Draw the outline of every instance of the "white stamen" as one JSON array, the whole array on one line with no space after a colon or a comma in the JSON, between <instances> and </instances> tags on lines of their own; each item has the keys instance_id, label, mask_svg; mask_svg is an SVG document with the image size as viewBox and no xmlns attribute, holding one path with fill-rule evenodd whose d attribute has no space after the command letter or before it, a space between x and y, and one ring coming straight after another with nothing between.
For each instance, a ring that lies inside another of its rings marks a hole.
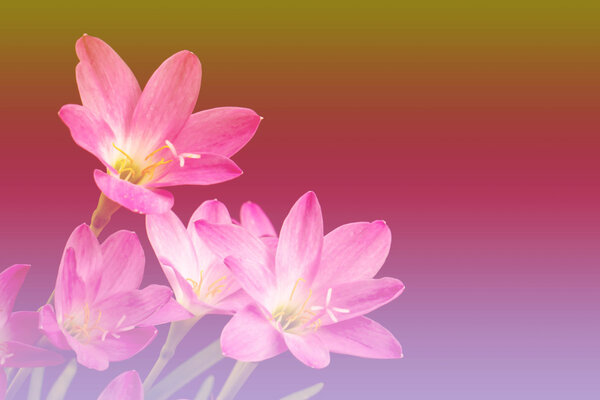
<instances>
[{"instance_id":1,"label":"white stamen","mask_svg":"<svg viewBox=\"0 0 600 400\"><path fill-rule=\"evenodd\" d=\"M329 288L327 292L326 299L326 303L325 307L329 306L331 300L332 292L332 288Z\"/></svg>"},{"instance_id":2,"label":"white stamen","mask_svg":"<svg viewBox=\"0 0 600 400\"><path fill-rule=\"evenodd\" d=\"M342 313L348 313L351 311L348 309L336 307L333 307L332 309L337 312Z\"/></svg>"},{"instance_id":3,"label":"white stamen","mask_svg":"<svg viewBox=\"0 0 600 400\"><path fill-rule=\"evenodd\" d=\"M101 338L101 341L105 341L106 338L109 332L108 331L104 331Z\"/></svg>"},{"instance_id":4,"label":"white stamen","mask_svg":"<svg viewBox=\"0 0 600 400\"><path fill-rule=\"evenodd\" d=\"M311 311L319 311L324 309L324 307L322 306L312 306L311 309Z\"/></svg>"},{"instance_id":5,"label":"white stamen","mask_svg":"<svg viewBox=\"0 0 600 400\"><path fill-rule=\"evenodd\" d=\"M165 140L165 143L173 155L173 157L178 157L176 150L174 146L169 140Z\"/></svg>"},{"instance_id":6,"label":"white stamen","mask_svg":"<svg viewBox=\"0 0 600 400\"><path fill-rule=\"evenodd\" d=\"M327 309L327 313L331 319L334 323L337 323L338 321L334 314L333 313L330 309Z\"/></svg>"},{"instance_id":7,"label":"white stamen","mask_svg":"<svg viewBox=\"0 0 600 400\"><path fill-rule=\"evenodd\" d=\"M118 322L115 328L119 328L121 324L125 321L126 317L126 315L123 315Z\"/></svg>"}]
</instances>

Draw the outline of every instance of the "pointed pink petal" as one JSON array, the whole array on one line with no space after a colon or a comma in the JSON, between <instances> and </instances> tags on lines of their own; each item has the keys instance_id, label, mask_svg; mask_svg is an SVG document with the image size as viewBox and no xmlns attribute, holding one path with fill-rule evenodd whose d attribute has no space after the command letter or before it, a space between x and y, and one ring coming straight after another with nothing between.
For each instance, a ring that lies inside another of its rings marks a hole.
<instances>
[{"instance_id":1,"label":"pointed pink petal","mask_svg":"<svg viewBox=\"0 0 600 400\"><path fill-rule=\"evenodd\" d=\"M46 304L41 308L39 312L40 316L39 321L39 327L54 346L64 350L69 350L71 348L57 322L55 314L51 304Z\"/></svg>"},{"instance_id":2,"label":"pointed pink petal","mask_svg":"<svg viewBox=\"0 0 600 400\"><path fill-rule=\"evenodd\" d=\"M228 181L242 175L242 170L230 159L220 155L208 153L201 153L199 158L186 158L182 168L178 159L163 166L159 173L149 184L153 187L158 187L182 185L209 185Z\"/></svg>"},{"instance_id":3,"label":"pointed pink petal","mask_svg":"<svg viewBox=\"0 0 600 400\"><path fill-rule=\"evenodd\" d=\"M186 320L195 316L192 314L179 304L175 299L171 298L167 303L155 312L148 318L138 325L143 326L153 326L171 322L175 321Z\"/></svg>"},{"instance_id":4,"label":"pointed pink petal","mask_svg":"<svg viewBox=\"0 0 600 400\"><path fill-rule=\"evenodd\" d=\"M262 311L255 305L251 305L243 310L235 314L223 329L221 336L221 347L224 355L240 361L249 362L258 362L275 356L285 351L286 346L281 335L266 318Z\"/></svg>"},{"instance_id":5,"label":"pointed pink petal","mask_svg":"<svg viewBox=\"0 0 600 400\"><path fill-rule=\"evenodd\" d=\"M88 109L79 105L69 104L62 107L59 113L60 118L69 128L72 136L75 143L95 156L108 167L110 167L110 160L109 156L113 148L111 145L117 141L114 134L108 125L104 120L99 118Z\"/></svg>"},{"instance_id":6,"label":"pointed pink petal","mask_svg":"<svg viewBox=\"0 0 600 400\"><path fill-rule=\"evenodd\" d=\"M138 400L144 400L143 385L137 372L133 370L122 373L110 382L100 395L97 400L113 400L117 399Z\"/></svg>"},{"instance_id":7,"label":"pointed pink petal","mask_svg":"<svg viewBox=\"0 0 600 400\"><path fill-rule=\"evenodd\" d=\"M161 260L161 264L163 267L163 271L173 289L176 298L179 303L189 311L195 315L203 315L207 313L211 313L214 311L214 307L200 300L195 293L189 281L186 280L176 269L172 268L167 260Z\"/></svg>"},{"instance_id":8,"label":"pointed pink petal","mask_svg":"<svg viewBox=\"0 0 600 400\"><path fill-rule=\"evenodd\" d=\"M8 367L32 367L51 366L60 364L64 362L64 358L57 353L45 349L14 341L3 342L4 351L8 354L13 354L7 358L3 366Z\"/></svg>"},{"instance_id":9,"label":"pointed pink petal","mask_svg":"<svg viewBox=\"0 0 600 400\"><path fill-rule=\"evenodd\" d=\"M174 202L172 194L166 191L157 189L151 190L141 186L128 182L107 174L99 170L94 170L94 176L95 182L100 189L107 197L132 211L143 214L159 214L170 210Z\"/></svg>"},{"instance_id":10,"label":"pointed pink petal","mask_svg":"<svg viewBox=\"0 0 600 400\"><path fill-rule=\"evenodd\" d=\"M253 301L251 297L243 290L236 290L236 291L224 298L220 300L217 305L221 310L228 311L228 313L234 313L240 311L246 307Z\"/></svg>"},{"instance_id":11,"label":"pointed pink petal","mask_svg":"<svg viewBox=\"0 0 600 400\"><path fill-rule=\"evenodd\" d=\"M402 349L400 344L390 332L378 323L365 317L357 317L352 319L319 328L316 333L325 344L328 349L332 352L351 355L360 357L385 359L394 358L402 358Z\"/></svg>"},{"instance_id":12,"label":"pointed pink petal","mask_svg":"<svg viewBox=\"0 0 600 400\"><path fill-rule=\"evenodd\" d=\"M103 117L117 135L124 136L127 131L127 126L141 93L139 85L133 73L117 53L104 42L96 37L85 35L76 42L76 52L81 62L77 67L76 73L79 90L83 105L99 116Z\"/></svg>"},{"instance_id":13,"label":"pointed pink petal","mask_svg":"<svg viewBox=\"0 0 600 400\"><path fill-rule=\"evenodd\" d=\"M313 368L323 368L329 365L330 361L330 356L329 351L320 338L314 333L310 333L302 335L284 333L284 339L287 346L294 356L303 363Z\"/></svg>"},{"instance_id":14,"label":"pointed pink petal","mask_svg":"<svg viewBox=\"0 0 600 400\"><path fill-rule=\"evenodd\" d=\"M314 192L308 192L295 203L282 226L277 250L275 267L279 287L284 291L291 290L298 279L303 278L310 286L317 271L323 242L323 223L320 205Z\"/></svg>"},{"instance_id":15,"label":"pointed pink petal","mask_svg":"<svg viewBox=\"0 0 600 400\"><path fill-rule=\"evenodd\" d=\"M0 329L4 326L9 317L14 305L15 300L21 286L30 267L29 265L17 264L6 269L0 273Z\"/></svg>"},{"instance_id":16,"label":"pointed pink petal","mask_svg":"<svg viewBox=\"0 0 600 400\"><path fill-rule=\"evenodd\" d=\"M4 400L7 386L7 381L5 373L3 368L0 368L0 400Z\"/></svg>"},{"instance_id":17,"label":"pointed pink petal","mask_svg":"<svg viewBox=\"0 0 600 400\"><path fill-rule=\"evenodd\" d=\"M139 288L143 277L145 261L144 252L137 236L134 232L122 230L112 234L101 244L101 251L103 259L103 268L98 298L96 299L99 301L117 293L129 291Z\"/></svg>"},{"instance_id":18,"label":"pointed pink petal","mask_svg":"<svg viewBox=\"0 0 600 400\"><path fill-rule=\"evenodd\" d=\"M257 204L248 201L242 205L240 213L241 225L255 235L260 237L265 236L277 237L277 234L271 222L262 209Z\"/></svg>"},{"instance_id":19,"label":"pointed pink petal","mask_svg":"<svg viewBox=\"0 0 600 400\"><path fill-rule=\"evenodd\" d=\"M81 278L85 286L87 296L87 300L91 302L95 299L100 283L100 279L103 273L102 254L100 244L88 225L82 224L71 233L64 250L73 249L76 267L76 275Z\"/></svg>"},{"instance_id":20,"label":"pointed pink petal","mask_svg":"<svg viewBox=\"0 0 600 400\"><path fill-rule=\"evenodd\" d=\"M329 287L346 282L372 278L379 270L383 264L389 252L391 241L391 233L384 221L376 221L372 223L365 222L353 223L341 226L325 236L321 261L319 271L316 280Z\"/></svg>"},{"instance_id":21,"label":"pointed pink petal","mask_svg":"<svg viewBox=\"0 0 600 400\"><path fill-rule=\"evenodd\" d=\"M332 288L329 308L333 313L337 321L332 320L327 312L321 316L322 325L325 326L336 322L350 319L370 312L390 302L400 295L404 289L403 283L397 279L386 277L387 278L362 280L353 282L343 283ZM316 305L323 306L326 304L327 290L322 290L314 296L314 300L310 302ZM349 312L336 312L335 308L347 310Z\"/></svg>"},{"instance_id":22,"label":"pointed pink petal","mask_svg":"<svg viewBox=\"0 0 600 400\"><path fill-rule=\"evenodd\" d=\"M195 279L196 275L199 275L199 267L197 264L196 254L187 230L174 212L170 210L162 214L146 215L146 228L148 237L158 259L161 260L168 260L170 266L176 269L187 278Z\"/></svg>"},{"instance_id":23,"label":"pointed pink petal","mask_svg":"<svg viewBox=\"0 0 600 400\"><path fill-rule=\"evenodd\" d=\"M96 342L95 345L97 348L105 353L109 361L120 361L128 359L139 353L150 344L157 334L156 328L152 327L142 327L119 333L118 339L110 335L106 336L105 340Z\"/></svg>"},{"instance_id":24,"label":"pointed pink petal","mask_svg":"<svg viewBox=\"0 0 600 400\"><path fill-rule=\"evenodd\" d=\"M192 230L195 232L194 222L198 220L204 220L212 224L228 224L232 223L231 217L226 206L221 202L215 199L216 200L208 200L203 202L193 213L188 225L188 230Z\"/></svg>"},{"instance_id":25,"label":"pointed pink petal","mask_svg":"<svg viewBox=\"0 0 600 400\"><path fill-rule=\"evenodd\" d=\"M175 138L190 116L195 106L200 88L201 74L201 67L200 62L194 54L188 51L181 51L167 59L154 73L145 87L133 114L131 122L130 130L147 150L146 154L163 145L166 139Z\"/></svg>"},{"instance_id":26,"label":"pointed pink petal","mask_svg":"<svg viewBox=\"0 0 600 400\"><path fill-rule=\"evenodd\" d=\"M191 115L176 139L175 145L180 151L194 153L208 152L230 157L242 148L253 136L257 129L261 119L254 111L246 108L232 107L222 107L202 111Z\"/></svg>"},{"instance_id":27,"label":"pointed pink petal","mask_svg":"<svg viewBox=\"0 0 600 400\"><path fill-rule=\"evenodd\" d=\"M86 296L85 284L78 274L75 256L75 250L72 248L67 248L63 255L59 269L55 291L55 305L57 314L61 316L68 314L75 305L85 302Z\"/></svg>"},{"instance_id":28,"label":"pointed pink petal","mask_svg":"<svg viewBox=\"0 0 600 400\"><path fill-rule=\"evenodd\" d=\"M41 337L42 333L38 327L39 325L39 313L32 311L21 311L19 312L13 312L2 330L4 339L6 340L10 340L33 345Z\"/></svg>"},{"instance_id":29,"label":"pointed pink petal","mask_svg":"<svg viewBox=\"0 0 600 400\"><path fill-rule=\"evenodd\" d=\"M109 361L106 353L95 345L95 343L82 343L67 334L66 338L70 346L76 354L78 363L88 368L103 371L107 369L109 365Z\"/></svg>"}]
</instances>

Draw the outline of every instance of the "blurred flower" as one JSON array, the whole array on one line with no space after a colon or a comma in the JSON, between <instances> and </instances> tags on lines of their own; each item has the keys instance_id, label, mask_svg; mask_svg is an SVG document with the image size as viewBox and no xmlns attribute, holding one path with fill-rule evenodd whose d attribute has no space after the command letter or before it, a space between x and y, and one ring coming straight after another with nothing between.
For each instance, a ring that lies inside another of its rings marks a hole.
<instances>
[{"instance_id":1,"label":"blurred flower","mask_svg":"<svg viewBox=\"0 0 600 400\"><path fill-rule=\"evenodd\" d=\"M404 285L399 280L391 278L372 279L384 263L390 248L391 232L383 221L353 223L341 226L324 237L321 209L314 193L309 192L298 200L283 223L275 253L262 241L243 227L232 225L218 225L200 220L195 223L199 235L224 261L241 286L255 301L234 315L222 331L221 344L224 354L241 361L254 362L272 357L288 349L302 362L312 367L323 368L330 363L330 351L363 357L380 358L398 358L402 356L401 346L390 332L375 322L363 316L394 299L403 291Z\"/></svg>"},{"instance_id":2,"label":"blurred flower","mask_svg":"<svg viewBox=\"0 0 600 400\"><path fill-rule=\"evenodd\" d=\"M119 399L128 400L144 400L144 394L142 384L138 374L134 369L121 374L111 381L103 391L98 398L98 400L115 400Z\"/></svg>"},{"instance_id":3,"label":"blurred flower","mask_svg":"<svg viewBox=\"0 0 600 400\"><path fill-rule=\"evenodd\" d=\"M189 51L181 51L168 58L154 73L142 91L133 73L116 52L100 39L86 35L77 40L76 51L80 61L76 69L76 77L83 106L70 104L62 107L58 114L69 128L75 142L103 162L107 169L106 173L99 170L94 171L95 183L109 199L135 212L148 214L165 212L171 208L174 199L170 193L157 188L178 185L207 185L226 181L241 175L241 170L229 158L245 145L255 133L261 119L254 111L244 108L230 107L216 108L192 114L199 93L201 77L201 66L197 57Z\"/></svg>"},{"instance_id":4,"label":"blurred flower","mask_svg":"<svg viewBox=\"0 0 600 400\"><path fill-rule=\"evenodd\" d=\"M30 267L26 265L13 265L0 273L0 371L2 371L3 367L34 367L56 365L64 361L63 357L54 352L34 346L43 333L38 329L39 316L37 312L28 311L12 312L15 300ZM0 372L0 392L3 397L7 378Z\"/></svg>"},{"instance_id":5,"label":"blurred flower","mask_svg":"<svg viewBox=\"0 0 600 400\"><path fill-rule=\"evenodd\" d=\"M156 335L156 329L152 326L145 326L147 319L168 302L172 294L171 289L154 284L138 291L142 279L145 260L143 250L135 233L122 230L113 234L100 244L87 225L83 224L74 230L67 242L59 270L55 290L55 311L51 305L44 306L40 312L40 327L54 345L62 349L72 349L77 355L78 362L86 367L101 370L107 369L110 361L119 361L132 357L148 345Z\"/></svg>"}]
</instances>

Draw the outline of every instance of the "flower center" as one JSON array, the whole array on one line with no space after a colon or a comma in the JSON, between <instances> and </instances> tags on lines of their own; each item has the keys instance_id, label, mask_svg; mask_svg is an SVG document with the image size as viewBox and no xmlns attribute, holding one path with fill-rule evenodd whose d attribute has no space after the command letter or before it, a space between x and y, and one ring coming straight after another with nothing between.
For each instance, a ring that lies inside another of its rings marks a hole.
<instances>
[{"instance_id":1,"label":"flower center","mask_svg":"<svg viewBox=\"0 0 600 400\"><path fill-rule=\"evenodd\" d=\"M224 282L229 276L225 275L215 280L207 286L204 295L202 295L202 291L204 280L203 276L203 272L201 269L200 274L200 280L196 281L190 278L185 279L190 283L192 287L194 292L199 299L203 299L208 300L213 299L216 295L225 291L228 285Z\"/></svg>"},{"instance_id":2,"label":"flower center","mask_svg":"<svg viewBox=\"0 0 600 400\"><path fill-rule=\"evenodd\" d=\"M295 283L290 295L286 302L276 307L272 313L272 321L281 327L282 330L289 332L298 332L304 330L305 327L312 326L316 330L318 329L321 323L320 319L317 319L317 314L307 309L307 305L312 297L312 289L309 289L308 295L301 304L299 301L294 301L294 295L300 282L306 282L304 278L299 278Z\"/></svg>"},{"instance_id":3,"label":"flower center","mask_svg":"<svg viewBox=\"0 0 600 400\"><path fill-rule=\"evenodd\" d=\"M99 325L102 316L102 312L98 311L97 315L92 317L88 303L86 303L83 310L83 315L67 315L65 321L63 322L63 326L69 335L80 341L83 339L87 340L91 339L92 335L97 329L101 334L104 330Z\"/></svg>"}]
</instances>

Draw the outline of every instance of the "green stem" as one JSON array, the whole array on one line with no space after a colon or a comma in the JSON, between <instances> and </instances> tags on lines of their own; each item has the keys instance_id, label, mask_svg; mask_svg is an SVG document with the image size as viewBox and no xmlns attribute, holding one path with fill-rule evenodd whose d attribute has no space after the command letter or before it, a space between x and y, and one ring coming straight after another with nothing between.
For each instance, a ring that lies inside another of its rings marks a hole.
<instances>
[{"instance_id":1,"label":"green stem","mask_svg":"<svg viewBox=\"0 0 600 400\"><path fill-rule=\"evenodd\" d=\"M159 356L151 370L143 383L144 391L147 392L151 389L154 383L160 374L174 355L177 347L190 330L198 321L203 316L197 316L187 320L177 321L171 323L168 335L166 341L161 350Z\"/></svg>"},{"instance_id":2,"label":"green stem","mask_svg":"<svg viewBox=\"0 0 600 400\"><path fill-rule=\"evenodd\" d=\"M324 386L324 383L318 383L311 386L283 397L279 400L306 400L311 398L320 392Z\"/></svg>"},{"instance_id":3,"label":"green stem","mask_svg":"<svg viewBox=\"0 0 600 400\"><path fill-rule=\"evenodd\" d=\"M39 368L34 368L31 374L29 390L27 400L41 400L43 382L45 367L37 367Z\"/></svg>"},{"instance_id":4,"label":"green stem","mask_svg":"<svg viewBox=\"0 0 600 400\"><path fill-rule=\"evenodd\" d=\"M218 396L217 395L217 400L232 400L236 395L254 370L259 364L255 362L245 362L237 361L232 370Z\"/></svg>"},{"instance_id":5,"label":"green stem","mask_svg":"<svg viewBox=\"0 0 600 400\"><path fill-rule=\"evenodd\" d=\"M215 380L215 379L214 375L210 375L205 379L200 388L194 399L195 400L209 400L211 395Z\"/></svg>"},{"instance_id":6,"label":"green stem","mask_svg":"<svg viewBox=\"0 0 600 400\"><path fill-rule=\"evenodd\" d=\"M63 371L57 379L51 389L46 399L47 400L63 400L70 385L77 371L77 362L74 357L67 365Z\"/></svg>"},{"instance_id":7,"label":"green stem","mask_svg":"<svg viewBox=\"0 0 600 400\"><path fill-rule=\"evenodd\" d=\"M90 227L93 233L98 237L102 231L110 221L112 216L121 206L111 200L102 193L100 196L97 207L92 216L91 221Z\"/></svg>"},{"instance_id":8,"label":"green stem","mask_svg":"<svg viewBox=\"0 0 600 400\"><path fill-rule=\"evenodd\" d=\"M19 390L28 377L32 370L32 368L20 368L15 375L10 384L7 391L6 396L6 400L10 400L14 399Z\"/></svg>"}]
</instances>

